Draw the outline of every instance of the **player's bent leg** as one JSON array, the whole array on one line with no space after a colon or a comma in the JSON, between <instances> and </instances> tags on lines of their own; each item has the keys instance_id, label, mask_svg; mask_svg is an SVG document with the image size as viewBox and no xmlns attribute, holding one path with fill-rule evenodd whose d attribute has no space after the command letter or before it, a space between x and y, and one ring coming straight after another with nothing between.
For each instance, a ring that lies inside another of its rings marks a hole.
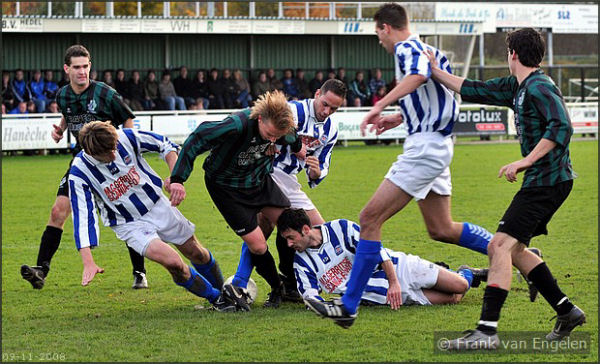
<instances>
[{"instance_id":1,"label":"player's bent leg","mask_svg":"<svg viewBox=\"0 0 600 364\"><path fill-rule=\"evenodd\" d=\"M516 239L505 233L497 232L488 245L488 253L490 264L488 276L488 286L496 286L508 291L510 289L512 277L512 253L521 249L520 244Z\"/></svg>"},{"instance_id":2,"label":"player's bent leg","mask_svg":"<svg viewBox=\"0 0 600 364\"><path fill-rule=\"evenodd\" d=\"M424 295L425 295L432 305L451 304L455 304L459 303L464 296L464 294L460 293L451 293L435 290L437 289L422 289Z\"/></svg>"},{"instance_id":3,"label":"player's bent leg","mask_svg":"<svg viewBox=\"0 0 600 364\"><path fill-rule=\"evenodd\" d=\"M273 230L274 230L275 224L271 222L271 220L261 212L257 213L257 218L258 224L265 238L265 240L268 240Z\"/></svg>"},{"instance_id":4,"label":"player's bent leg","mask_svg":"<svg viewBox=\"0 0 600 364\"><path fill-rule=\"evenodd\" d=\"M220 290L214 288L208 280L201 275L192 267L185 264L179 254L170 246L164 242L158 239L154 239L149 244L145 252L147 258L162 265L168 270L176 284L185 288L192 293L200 297L206 298L212 303L216 301L221 295Z\"/></svg>"},{"instance_id":5,"label":"player's bent leg","mask_svg":"<svg viewBox=\"0 0 600 364\"><path fill-rule=\"evenodd\" d=\"M445 269L439 269L437 280L435 284L431 289L439 292L451 294L464 294L469 289L470 285L467 279L457 273L452 272Z\"/></svg>"},{"instance_id":6,"label":"player's bent leg","mask_svg":"<svg viewBox=\"0 0 600 364\"><path fill-rule=\"evenodd\" d=\"M192 235L183 245L176 245L179 251L187 258L188 258L196 270L202 275L209 280L212 286L220 290L223 288L224 279L220 267L211 252L200 244L195 235Z\"/></svg>"}]
</instances>

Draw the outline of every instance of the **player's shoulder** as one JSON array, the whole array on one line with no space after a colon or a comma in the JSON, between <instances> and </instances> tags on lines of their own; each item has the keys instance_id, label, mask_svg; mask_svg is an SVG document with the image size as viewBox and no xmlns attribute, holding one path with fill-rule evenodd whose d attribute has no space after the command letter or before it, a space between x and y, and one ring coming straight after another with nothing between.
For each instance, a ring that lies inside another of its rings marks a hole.
<instances>
[{"instance_id":1,"label":"player's shoulder","mask_svg":"<svg viewBox=\"0 0 600 364\"><path fill-rule=\"evenodd\" d=\"M543 73L537 72L526 80L526 84L524 86L526 89L528 94L536 98L548 98L548 96L552 94L556 94L560 95L560 91L552 79Z\"/></svg>"}]
</instances>

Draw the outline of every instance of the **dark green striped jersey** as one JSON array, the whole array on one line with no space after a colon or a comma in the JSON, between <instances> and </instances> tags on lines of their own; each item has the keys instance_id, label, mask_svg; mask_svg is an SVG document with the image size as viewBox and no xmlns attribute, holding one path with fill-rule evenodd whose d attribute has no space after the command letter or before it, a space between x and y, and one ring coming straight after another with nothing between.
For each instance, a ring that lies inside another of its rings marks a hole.
<instances>
[{"instance_id":1,"label":"dark green striped jersey","mask_svg":"<svg viewBox=\"0 0 600 364\"><path fill-rule=\"evenodd\" d=\"M132 111L123 101L120 95L112 88L102 82L97 82L90 79L90 86L80 94L76 94L73 90L70 84L63 86L58 92L56 98L57 103L67 123L67 127L77 139L80 130L86 123L97 120L104 121L111 120L112 124L116 127L124 123L127 119L135 117Z\"/></svg>"},{"instance_id":2,"label":"dark green striped jersey","mask_svg":"<svg viewBox=\"0 0 600 364\"><path fill-rule=\"evenodd\" d=\"M558 183L573 179L574 175L569 153L569 143L573 131L565 103L561 93L552 80L540 70L535 70L519 85L515 76L491 79L485 82L466 79L463 83L460 92L463 100L478 103L497 105L510 107L514 112L516 129L521 147L521 153L523 157L527 156L543 138L553 141L558 145L526 170L522 187L552 186Z\"/></svg>"},{"instance_id":3,"label":"dark green striped jersey","mask_svg":"<svg viewBox=\"0 0 600 364\"><path fill-rule=\"evenodd\" d=\"M186 139L171 176L171 182L177 182L181 183L188 179L192 171L195 158L203 152L211 151L203 165L207 178L219 185L232 188L253 188L261 185L266 175L272 172L274 155L267 155L268 150L272 143L262 138L258 128L258 120L250 118L250 108L239 112L233 113L222 121L201 123ZM292 151L296 152L300 150L302 145L300 140L295 133L277 139L276 144L292 146Z\"/></svg>"}]
</instances>

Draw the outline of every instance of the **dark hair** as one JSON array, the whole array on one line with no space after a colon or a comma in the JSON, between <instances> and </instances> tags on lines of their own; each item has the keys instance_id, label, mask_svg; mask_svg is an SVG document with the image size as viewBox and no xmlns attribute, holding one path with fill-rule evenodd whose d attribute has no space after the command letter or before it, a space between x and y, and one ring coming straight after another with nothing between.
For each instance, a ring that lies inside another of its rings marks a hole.
<instances>
[{"instance_id":1,"label":"dark hair","mask_svg":"<svg viewBox=\"0 0 600 364\"><path fill-rule=\"evenodd\" d=\"M69 66L71 65L71 58L74 57L87 57L89 61L91 61L91 57L89 52L84 46L80 45L75 45L71 46L66 50L64 59L64 63Z\"/></svg>"},{"instance_id":2,"label":"dark hair","mask_svg":"<svg viewBox=\"0 0 600 364\"><path fill-rule=\"evenodd\" d=\"M374 16L374 20L378 28L383 28L383 24L387 24L396 29L403 29L407 27L408 23L408 16L407 12L404 7L398 4L394 3L388 3L381 6L377 11Z\"/></svg>"},{"instance_id":3,"label":"dark hair","mask_svg":"<svg viewBox=\"0 0 600 364\"><path fill-rule=\"evenodd\" d=\"M508 33L506 37L506 43L509 52L516 52L519 58L521 64L527 67L539 67L545 53L545 43L541 34L533 28L524 28Z\"/></svg>"},{"instance_id":4,"label":"dark hair","mask_svg":"<svg viewBox=\"0 0 600 364\"><path fill-rule=\"evenodd\" d=\"M302 232L302 227L305 225L311 226L310 219L304 209L296 209L286 208L281 214L277 222L277 231L282 232L291 229L300 233Z\"/></svg>"},{"instance_id":5,"label":"dark hair","mask_svg":"<svg viewBox=\"0 0 600 364\"><path fill-rule=\"evenodd\" d=\"M339 96L343 98L345 98L346 97L347 89L346 85L341 81L337 79L330 79L326 81L325 81L321 87L320 90L323 95L330 91Z\"/></svg>"}]
</instances>

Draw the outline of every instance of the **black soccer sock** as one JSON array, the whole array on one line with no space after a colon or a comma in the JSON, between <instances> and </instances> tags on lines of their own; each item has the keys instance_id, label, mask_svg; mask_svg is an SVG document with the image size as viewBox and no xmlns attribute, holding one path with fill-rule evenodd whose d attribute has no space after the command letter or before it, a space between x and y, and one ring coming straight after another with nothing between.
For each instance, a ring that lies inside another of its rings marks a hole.
<instances>
[{"instance_id":1,"label":"black soccer sock","mask_svg":"<svg viewBox=\"0 0 600 364\"><path fill-rule=\"evenodd\" d=\"M47 225L44 231L42 236L37 259L37 265L41 266L45 276L47 275L50 269L50 263L60 244L61 238L63 231L62 229Z\"/></svg>"},{"instance_id":2,"label":"black soccer sock","mask_svg":"<svg viewBox=\"0 0 600 364\"><path fill-rule=\"evenodd\" d=\"M508 291L495 286L487 285L485 291L483 301L482 310L479 323L478 324L477 329L489 335L495 334L497 330L497 326L500 315L500 312L504 302L508 294Z\"/></svg>"},{"instance_id":3,"label":"black soccer sock","mask_svg":"<svg viewBox=\"0 0 600 364\"><path fill-rule=\"evenodd\" d=\"M295 252L295 250L287 246L287 241L278 231L276 238L276 244L280 261L278 266L280 271L286 278L284 283L288 286L296 286L296 282L294 276L293 264Z\"/></svg>"},{"instance_id":4,"label":"black soccer sock","mask_svg":"<svg viewBox=\"0 0 600 364\"><path fill-rule=\"evenodd\" d=\"M567 297L560 289L555 279L544 261L530 271L527 277L557 313L559 315L567 314L574 306Z\"/></svg>"},{"instance_id":5,"label":"black soccer sock","mask_svg":"<svg viewBox=\"0 0 600 364\"><path fill-rule=\"evenodd\" d=\"M127 246L132 264L134 274L137 270L137 272L146 273L144 261L144 257L136 252L135 250L128 246Z\"/></svg>"},{"instance_id":6,"label":"black soccer sock","mask_svg":"<svg viewBox=\"0 0 600 364\"><path fill-rule=\"evenodd\" d=\"M251 258L252 263L256 268L257 273L263 277L271 287L273 289L279 288L281 284L281 281L279 277L274 259L267 247L267 251L263 254L259 255L250 252Z\"/></svg>"}]
</instances>

